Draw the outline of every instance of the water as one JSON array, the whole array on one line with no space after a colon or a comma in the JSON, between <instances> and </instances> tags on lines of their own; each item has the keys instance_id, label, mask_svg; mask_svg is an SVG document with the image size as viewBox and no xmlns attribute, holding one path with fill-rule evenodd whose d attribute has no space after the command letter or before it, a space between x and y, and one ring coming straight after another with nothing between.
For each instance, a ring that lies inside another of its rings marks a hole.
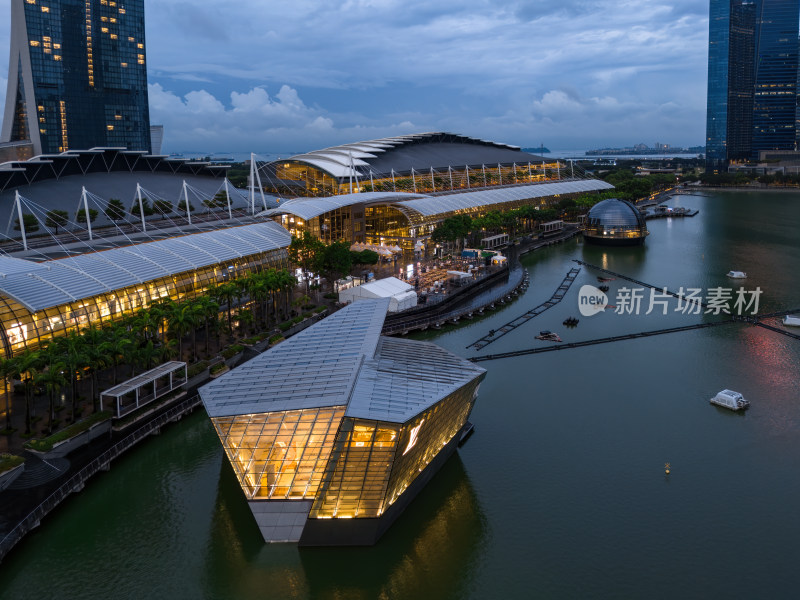
<instances>
[{"instance_id":1,"label":"water","mask_svg":"<svg viewBox=\"0 0 800 600\"><path fill-rule=\"evenodd\" d=\"M793 598L800 580L796 566L800 495L800 411L800 342L760 328L740 324L484 363L490 369L471 419L477 430L375 548L301 549L291 545L264 545L207 419L200 412L171 427L119 461L43 522L0 566L0 598L44 600L50 598L415 598ZM696 218L650 221L651 235L644 248L601 250L573 241L525 257L533 281L525 297L480 320L423 336L467 357L466 345L549 297L576 257L670 289L738 285L763 288L762 312L800 306L800 199L792 194L723 194L707 197L680 196L674 203L701 209ZM541 329L553 329L570 341L703 321L712 316L601 314L568 331L560 322L577 311L577 289L598 280L585 267L563 303L481 351L488 354L544 344L532 338ZM753 404L745 415L708 405L708 398L726 386L742 392ZM745 282L731 282L724 274L733 269L749 273ZM611 298L625 282L611 281ZM664 462L671 462L672 474L664 475Z\"/></svg>"}]
</instances>

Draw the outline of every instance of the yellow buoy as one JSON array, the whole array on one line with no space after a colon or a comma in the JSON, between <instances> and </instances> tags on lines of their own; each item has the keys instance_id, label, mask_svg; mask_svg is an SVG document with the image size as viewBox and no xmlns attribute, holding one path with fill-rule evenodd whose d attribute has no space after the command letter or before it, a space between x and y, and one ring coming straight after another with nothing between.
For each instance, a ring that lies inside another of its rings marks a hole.
<instances>
[{"instance_id":1,"label":"yellow buoy","mask_svg":"<svg viewBox=\"0 0 800 600\"><path fill-rule=\"evenodd\" d=\"M668 462L666 463L665 464L665 474L669 475L670 473L670 463Z\"/></svg>"}]
</instances>

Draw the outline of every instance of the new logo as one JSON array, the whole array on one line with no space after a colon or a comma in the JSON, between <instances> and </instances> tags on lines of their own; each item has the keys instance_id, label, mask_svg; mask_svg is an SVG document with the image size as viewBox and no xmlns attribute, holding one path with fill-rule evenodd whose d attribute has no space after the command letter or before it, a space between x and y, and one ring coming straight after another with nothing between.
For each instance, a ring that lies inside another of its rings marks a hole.
<instances>
[{"instance_id":1,"label":"new logo","mask_svg":"<svg viewBox=\"0 0 800 600\"><path fill-rule=\"evenodd\" d=\"M603 291L592 285L584 285L580 288L579 295L579 311L585 317L589 317L604 311L609 304L607 295Z\"/></svg>"}]
</instances>

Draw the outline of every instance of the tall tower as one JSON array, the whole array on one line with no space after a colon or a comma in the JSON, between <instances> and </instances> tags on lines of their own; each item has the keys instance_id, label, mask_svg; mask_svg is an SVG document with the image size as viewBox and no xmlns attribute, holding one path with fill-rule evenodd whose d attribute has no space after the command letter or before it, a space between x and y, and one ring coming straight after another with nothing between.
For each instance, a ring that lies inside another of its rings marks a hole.
<instances>
[{"instance_id":1,"label":"tall tower","mask_svg":"<svg viewBox=\"0 0 800 600\"><path fill-rule=\"evenodd\" d=\"M795 150L796 135L798 60L798 28L800 20L800 0L710 0L706 153L706 168L710 171L724 170L731 161L757 159L760 150Z\"/></svg>"},{"instance_id":2,"label":"tall tower","mask_svg":"<svg viewBox=\"0 0 800 600\"><path fill-rule=\"evenodd\" d=\"M754 159L758 159L758 152L764 150L796 150L796 126L798 62L798 29L800 22L800 0L758 0L757 29L755 67L755 80L752 151Z\"/></svg>"},{"instance_id":3,"label":"tall tower","mask_svg":"<svg viewBox=\"0 0 800 600\"><path fill-rule=\"evenodd\" d=\"M96 147L121 147L149 152L151 148L145 50L144 0L11 0L11 46L6 103L0 142L31 141L34 154L47 154Z\"/></svg>"}]
</instances>

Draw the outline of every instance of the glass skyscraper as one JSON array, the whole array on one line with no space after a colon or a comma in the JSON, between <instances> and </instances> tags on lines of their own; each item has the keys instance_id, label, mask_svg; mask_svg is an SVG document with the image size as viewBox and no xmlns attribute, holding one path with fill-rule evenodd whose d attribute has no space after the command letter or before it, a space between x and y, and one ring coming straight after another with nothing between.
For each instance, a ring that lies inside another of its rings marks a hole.
<instances>
[{"instance_id":1,"label":"glass skyscraper","mask_svg":"<svg viewBox=\"0 0 800 600\"><path fill-rule=\"evenodd\" d=\"M731 161L758 159L759 150L796 150L796 128L798 61L798 23L800 16L800 0L710 0L707 120L707 170L724 170Z\"/></svg>"},{"instance_id":2,"label":"glass skyscraper","mask_svg":"<svg viewBox=\"0 0 800 600\"><path fill-rule=\"evenodd\" d=\"M149 152L151 148L145 48L144 0L11 0L11 46L8 88L1 141L8 142L30 140L35 154L48 154L95 147L122 147Z\"/></svg>"}]
</instances>

